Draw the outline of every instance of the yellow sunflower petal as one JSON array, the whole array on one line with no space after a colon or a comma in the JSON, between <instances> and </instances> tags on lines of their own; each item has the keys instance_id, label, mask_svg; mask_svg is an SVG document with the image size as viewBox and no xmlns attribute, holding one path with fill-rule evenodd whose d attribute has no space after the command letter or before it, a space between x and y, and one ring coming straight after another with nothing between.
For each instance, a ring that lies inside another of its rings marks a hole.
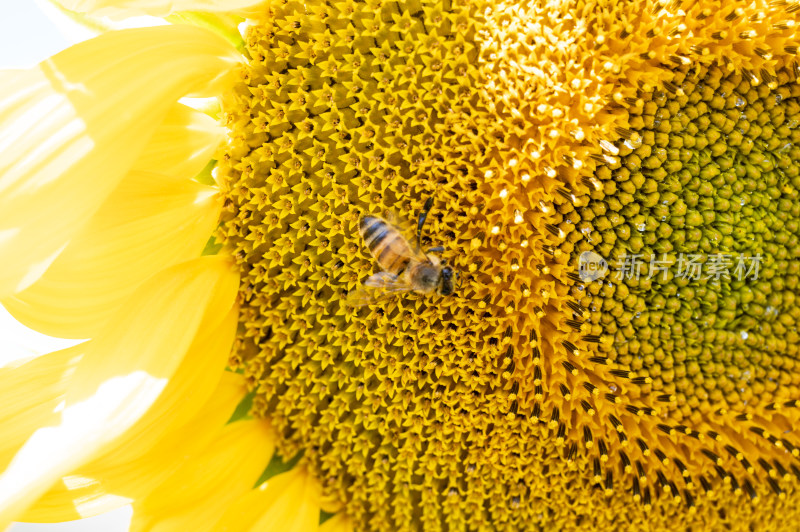
<instances>
[{"instance_id":1,"label":"yellow sunflower petal","mask_svg":"<svg viewBox=\"0 0 800 532\"><path fill-rule=\"evenodd\" d=\"M89 460L101 455L139 420L146 428L164 416L166 411L182 404L175 392L185 393L185 379L196 379L195 384L203 382L203 376L184 376L183 372L197 373L191 363L182 363L199 327L208 330L216 327L229 315L239 281L225 258L204 257L172 267L156 275L141 287L109 324L103 336L84 344L84 355L70 382L60 425L38 429L23 446L0 479L0 528L21 513L59 478ZM208 370L207 364L199 363L201 370Z\"/></svg>"},{"instance_id":2,"label":"yellow sunflower petal","mask_svg":"<svg viewBox=\"0 0 800 532\"><path fill-rule=\"evenodd\" d=\"M222 516L233 501L250 491L269 462L274 450L274 437L269 426L262 420L237 421L226 427L218 439L203 454L185 462L181 468L140 503L134 503L134 515L131 525L131 532L166 532L178 530L206 531Z\"/></svg>"},{"instance_id":3,"label":"yellow sunflower petal","mask_svg":"<svg viewBox=\"0 0 800 532\"><path fill-rule=\"evenodd\" d=\"M91 462L63 478L26 513L22 520L34 522L57 522L78 519L100 514L145 498L183 467L210 453L226 451L221 445L227 436L220 433L245 392L244 376L224 371L221 380L211 396L189 422L184 424L171 423L169 432L145 453L133 459L123 448L136 448L140 443L149 444L137 438L126 438L126 445ZM271 438L261 436L259 449L269 449ZM242 451L250 461L256 454L249 447L243 450L237 447L235 452ZM232 438L234 445L249 445L250 439L246 439ZM256 477L262 469L259 460L255 460ZM247 488L252 486L257 477L249 481ZM271 455L269 450L264 460L269 460ZM261 429L251 429L261 434Z\"/></svg>"},{"instance_id":4,"label":"yellow sunflower petal","mask_svg":"<svg viewBox=\"0 0 800 532\"><path fill-rule=\"evenodd\" d=\"M238 55L227 42L210 31L188 26L160 26L108 33L76 45L56 55L30 70L4 74L4 82L0 88L0 265L0 296L22 290L38 278L73 236L97 210L131 166L168 111L181 96L197 91L214 90L236 63Z\"/></svg>"},{"instance_id":5,"label":"yellow sunflower petal","mask_svg":"<svg viewBox=\"0 0 800 532\"><path fill-rule=\"evenodd\" d=\"M185 105L178 104L171 109L163 122L157 129L137 161L133 164L133 169L155 172L165 175L181 178L191 178L198 174L213 157L216 150L225 137L225 130L213 119L205 113L193 109Z\"/></svg>"},{"instance_id":6,"label":"yellow sunflower petal","mask_svg":"<svg viewBox=\"0 0 800 532\"><path fill-rule=\"evenodd\" d=\"M238 309L233 308L217 327L207 325L210 320L206 319L201 323L199 332L160 397L124 436L115 444L111 461L129 462L138 458L151 449L168 431L185 424L201 411L205 403L213 397L214 391L222 377L227 360L231 350L236 329L238 314ZM224 303L222 308L230 308L231 299Z\"/></svg>"},{"instance_id":7,"label":"yellow sunflower petal","mask_svg":"<svg viewBox=\"0 0 800 532\"><path fill-rule=\"evenodd\" d=\"M320 526L319 532L353 532L353 526L351 522L343 513L340 513L335 515Z\"/></svg>"},{"instance_id":8,"label":"yellow sunflower petal","mask_svg":"<svg viewBox=\"0 0 800 532\"><path fill-rule=\"evenodd\" d=\"M40 427L57 424L61 418L57 407L64 399L69 379L74 372L82 353L82 345L45 355L0 369L0 380L3 384L0 390L0 456L0 470L4 469L18 449Z\"/></svg>"},{"instance_id":9,"label":"yellow sunflower petal","mask_svg":"<svg viewBox=\"0 0 800 532\"><path fill-rule=\"evenodd\" d=\"M319 528L320 509L319 502L321 488L317 482L303 467L297 467L287 472L276 476L240 497L231 505L212 529L215 532L243 532L247 531L270 532L316 532Z\"/></svg>"},{"instance_id":10,"label":"yellow sunflower petal","mask_svg":"<svg viewBox=\"0 0 800 532\"><path fill-rule=\"evenodd\" d=\"M140 15L163 17L177 11L198 11L249 14L258 12L258 6L262 6L267 2L263 0L56 0L64 7L75 12L90 12L96 15L105 16L112 18L121 18Z\"/></svg>"},{"instance_id":11,"label":"yellow sunflower petal","mask_svg":"<svg viewBox=\"0 0 800 532\"><path fill-rule=\"evenodd\" d=\"M39 280L23 291L2 300L8 311L24 324L48 335L65 338L90 338L101 330L113 309L149 277L164 268L199 255L217 221L220 205L214 189L189 180L170 180L156 174L132 171L121 183L86 226L79 232Z\"/></svg>"}]
</instances>

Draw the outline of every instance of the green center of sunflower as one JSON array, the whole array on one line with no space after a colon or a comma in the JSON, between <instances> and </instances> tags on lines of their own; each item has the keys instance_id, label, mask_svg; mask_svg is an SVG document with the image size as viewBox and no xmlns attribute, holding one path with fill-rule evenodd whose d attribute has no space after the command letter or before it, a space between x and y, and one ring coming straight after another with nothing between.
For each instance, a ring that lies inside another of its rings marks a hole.
<instances>
[{"instance_id":1,"label":"green center of sunflower","mask_svg":"<svg viewBox=\"0 0 800 532\"><path fill-rule=\"evenodd\" d=\"M743 74L725 74L717 67L683 71L664 90L641 94L640 105L631 110L630 122L635 131L621 132L630 139L607 148L615 154L614 163L597 168L597 191L580 212L578 250L590 249L609 259L609 275L586 286L580 302L593 313L591 321L614 339L607 349L609 358L625 368L651 377L654 392L675 394L678 411L672 416L698 422L713 410L725 407L736 411L798 397L800 376L794 365L798 354L800 308L795 304L800 268L800 202L797 197L800 184L800 85L782 71L771 87Z\"/></svg>"},{"instance_id":2,"label":"green center of sunflower","mask_svg":"<svg viewBox=\"0 0 800 532\"><path fill-rule=\"evenodd\" d=\"M575 528L590 520L595 526L691 523L691 506L726 521L730 494L780 492L790 473L800 440L786 434L797 420L793 387L785 386L793 353L792 257L796 254L793 125L797 104L784 73L768 92L716 71L685 71L659 92L628 99L607 93L616 69L601 42L622 49L634 26L615 27L619 14L597 10L597 25L578 20L555 3L543 7L469 2L277 3L247 35L250 60L240 84L225 104L232 138L220 174L227 207L219 237L236 258L242 275L240 329L232 366L246 372L255 393L253 414L269 418L280 434L279 451L286 459L301 453L326 490L365 531L425 530ZM423 246L444 245L444 255L464 275L464 286L452 297L399 294L362 307L348 305L347 295L379 268L358 234L359 219L392 211L410 227L428 197L435 198ZM758 279L683 280L672 273L647 280L650 259L678 261L680 253L760 256ZM584 283L576 271L580 251L612 259L639 254L639 275ZM617 131L628 141L594 144L594 124L626 113L630 128ZM771 392L751 411L757 382ZM549 57L553 49L585 62ZM604 163L591 173L588 156ZM786 354L777 365L775 349Z\"/></svg>"}]
</instances>

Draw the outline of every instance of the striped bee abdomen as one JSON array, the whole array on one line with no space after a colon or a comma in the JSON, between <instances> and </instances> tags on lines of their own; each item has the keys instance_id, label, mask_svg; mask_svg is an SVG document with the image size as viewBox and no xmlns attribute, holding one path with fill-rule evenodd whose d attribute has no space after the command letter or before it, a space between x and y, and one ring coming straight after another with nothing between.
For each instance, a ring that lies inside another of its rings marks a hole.
<instances>
[{"instance_id":1,"label":"striped bee abdomen","mask_svg":"<svg viewBox=\"0 0 800 532\"><path fill-rule=\"evenodd\" d=\"M404 271L413 256L413 252L409 244L397 228L379 217L367 216L360 221L359 229L367 247L382 269L397 276Z\"/></svg>"}]
</instances>

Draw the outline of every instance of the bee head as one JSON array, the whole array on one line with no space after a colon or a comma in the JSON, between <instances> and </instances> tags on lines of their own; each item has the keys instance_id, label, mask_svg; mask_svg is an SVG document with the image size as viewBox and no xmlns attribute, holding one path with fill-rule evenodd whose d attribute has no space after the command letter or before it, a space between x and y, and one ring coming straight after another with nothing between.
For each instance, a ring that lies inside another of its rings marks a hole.
<instances>
[{"instance_id":1,"label":"bee head","mask_svg":"<svg viewBox=\"0 0 800 532\"><path fill-rule=\"evenodd\" d=\"M457 276L451 266L447 265L445 260L443 267L441 271L440 280L441 278L439 292L442 295L449 295L453 293L454 289L454 276Z\"/></svg>"}]
</instances>

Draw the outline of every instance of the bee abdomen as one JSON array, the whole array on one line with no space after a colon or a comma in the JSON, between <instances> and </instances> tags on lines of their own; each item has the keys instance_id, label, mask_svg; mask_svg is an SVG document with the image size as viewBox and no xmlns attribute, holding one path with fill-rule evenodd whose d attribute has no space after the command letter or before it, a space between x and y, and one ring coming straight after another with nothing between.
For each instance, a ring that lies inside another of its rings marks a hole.
<instances>
[{"instance_id":1,"label":"bee abdomen","mask_svg":"<svg viewBox=\"0 0 800 532\"><path fill-rule=\"evenodd\" d=\"M360 231L367 247L382 269L393 274L401 274L409 264L412 252L407 241L396 228L381 218L366 216L360 221Z\"/></svg>"}]
</instances>

